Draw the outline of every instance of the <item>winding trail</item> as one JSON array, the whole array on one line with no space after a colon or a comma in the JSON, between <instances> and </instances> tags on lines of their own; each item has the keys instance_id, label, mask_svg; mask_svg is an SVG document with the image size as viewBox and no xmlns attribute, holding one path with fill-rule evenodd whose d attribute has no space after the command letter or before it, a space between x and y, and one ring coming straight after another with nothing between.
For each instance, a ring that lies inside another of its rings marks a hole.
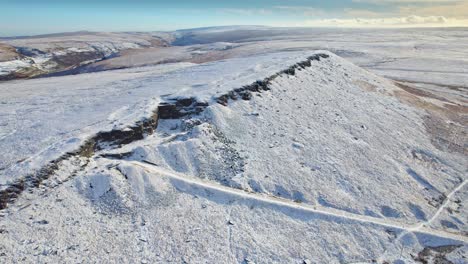
<instances>
[{"instance_id":1,"label":"winding trail","mask_svg":"<svg viewBox=\"0 0 468 264\"><path fill-rule=\"evenodd\" d=\"M410 233L414 233L421 232L421 230L436 232L440 233L441 232L449 234L451 233L440 231L436 231L429 227L432 222L439 217L442 211L446 208L454 194L459 191L467 184L468 180L464 180L447 195L443 203L432 217L426 221L422 222L414 227L408 229L398 235L394 240L394 246L398 242L404 237ZM382 255L379 259L380 262L383 262L386 256L390 249L386 249ZM463 239L460 240L467 244L467 236L458 235ZM443 238L448 238L447 236Z\"/></svg>"},{"instance_id":2,"label":"winding trail","mask_svg":"<svg viewBox=\"0 0 468 264\"><path fill-rule=\"evenodd\" d=\"M128 163L142 168L147 172L153 174L158 174L169 178L187 188L201 188L216 192L239 197L249 200L253 200L278 206L287 209L297 210L307 214L314 214L342 220L349 220L367 224L375 225L394 229L402 231L398 239L408 233L414 233L439 237L468 243L468 238L464 236L430 228L426 225L434 220L447 205L450 197L465 185L466 181L463 182L448 195L446 201L432 218L426 222L416 225L407 225L398 222L361 215L351 213L333 209L320 206L311 206L264 194L249 192L239 189L228 187L205 180L187 176L182 174L172 172L152 164L139 161L129 161Z\"/></svg>"},{"instance_id":3,"label":"winding trail","mask_svg":"<svg viewBox=\"0 0 468 264\"><path fill-rule=\"evenodd\" d=\"M418 227L422 227L425 225L430 225L441 213L447 206L451 200L451 199L455 193L456 193L459 191L467 184L468 180L464 180L446 196L446 198L443 203L436 212L430 219L425 222L421 223Z\"/></svg>"}]
</instances>

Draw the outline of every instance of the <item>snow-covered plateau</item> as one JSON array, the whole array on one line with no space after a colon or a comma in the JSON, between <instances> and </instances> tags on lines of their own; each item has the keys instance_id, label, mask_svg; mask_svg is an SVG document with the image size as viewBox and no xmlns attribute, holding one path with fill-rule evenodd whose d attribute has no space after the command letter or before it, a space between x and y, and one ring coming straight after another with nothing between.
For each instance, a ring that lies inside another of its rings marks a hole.
<instances>
[{"instance_id":1,"label":"snow-covered plateau","mask_svg":"<svg viewBox=\"0 0 468 264\"><path fill-rule=\"evenodd\" d=\"M397 81L380 76L328 51L297 49L276 51L271 42L269 52L249 52L242 56L217 56L215 60L178 62L66 76L0 82L0 209L0 263L367 263L466 263L468 255L468 214L466 200L468 193L466 117L467 101L466 87L459 83L451 84L413 82L407 78ZM220 42L196 48L196 54L233 50L237 44Z\"/></svg>"}]
</instances>

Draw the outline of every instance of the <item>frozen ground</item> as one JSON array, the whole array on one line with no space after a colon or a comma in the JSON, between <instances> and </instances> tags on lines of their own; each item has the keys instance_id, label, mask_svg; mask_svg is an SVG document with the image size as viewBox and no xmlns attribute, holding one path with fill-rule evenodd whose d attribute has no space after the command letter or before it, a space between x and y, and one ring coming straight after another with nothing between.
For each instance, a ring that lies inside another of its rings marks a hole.
<instances>
[{"instance_id":1,"label":"frozen ground","mask_svg":"<svg viewBox=\"0 0 468 264\"><path fill-rule=\"evenodd\" d=\"M0 216L0 254L3 262L52 263L60 262L203 263L466 263L468 244L466 224L466 92L460 88L447 90L436 84L426 91L410 82L396 83L376 75L328 52L283 51L201 64L180 63L78 75L1 83L2 101L1 107L7 121L2 124L3 139L0 143L6 150L1 180L11 200ZM91 139L77 152L56 161L56 166L35 184L17 182L24 174L77 147L94 134L108 130ZM156 107L158 117L156 130L135 122L151 115ZM143 138L133 137L140 128L146 131Z\"/></svg>"},{"instance_id":2,"label":"frozen ground","mask_svg":"<svg viewBox=\"0 0 468 264\"><path fill-rule=\"evenodd\" d=\"M103 33L81 32L18 38L0 39L0 79L9 79L29 77L51 73L62 74L71 74L176 62L189 62L200 63L231 58L245 57L266 53L286 51L306 51L322 49L331 51L366 69L395 80L458 86L466 89L468 81L468 32L466 28L373 29L325 29L303 28L241 27L216 27L212 28L191 29L168 32L130 33Z\"/></svg>"},{"instance_id":3,"label":"frozen ground","mask_svg":"<svg viewBox=\"0 0 468 264\"><path fill-rule=\"evenodd\" d=\"M466 28L446 29L381 29L377 30L367 29L326 29L268 28L227 27L180 31L174 33L174 40L171 44L179 50L169 47L170 51L176 54L172 59L180 61L203 62L235 57L242 57L271 52L327 49L343 57L364 68L389 78L417 82L429 82L444 85L453 85L467 87L468 79L468 32ZM118 57L102 61L83 69L83 71L101 69L108 69L138 65L144 65L162 62L156 58L167 58L165 48L149 50L143 49L133 50Z\"/></svg>"},{"instance_id":4,"label":"frozen ground","mask_svg":"<svg viewBox=\"0 0 468 264\"><path fill-rule=\"evenodd\" d=\"M75 149L89 136L100 131L131 124L135 121L149 115L163 97L180 95L187 96L192 95L206 101L212 96L234 89L271 75L303 58L308 57L306 52L292 52L263 55L200 65L187 63L173 64L108 72L0 83L1 98L0 111L2 117L0 127L0 142L4 151L0 163L0 185L27 174L64 153Z\"/></svg>"},{"instance_id":5,"label":"frozen ground","mask_svg":"<svg viewBox=\"0 0 468 264\"><path fill-rule=\"evenodd\" d=\"M69 70L91 63L116 56L119 52L127 50L167 46L172 38L170 34L161 32L149 33L105 33L83 32L76 32L74 33L68 33L44 35L29 37L0 38L0 81L21 78L26 78L46 75L50 73L61 72Z\"/></svg>"}]
</instances>

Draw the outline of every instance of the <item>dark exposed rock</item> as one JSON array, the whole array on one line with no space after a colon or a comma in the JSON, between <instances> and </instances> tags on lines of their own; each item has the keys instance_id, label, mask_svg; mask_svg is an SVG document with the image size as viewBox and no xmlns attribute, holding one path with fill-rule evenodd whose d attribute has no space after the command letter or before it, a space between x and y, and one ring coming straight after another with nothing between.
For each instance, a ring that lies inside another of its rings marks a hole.
<instances>
[{"instance_id":1,"label":"dark exposed rock","mask_svg":"<svg viewBox=\"0 0 468 264\"><path fill-rule=\"evenodd\" d=\"M221 95L223 96L218 97L216 101L220 104L226 106L228 105L228 101L229 97L226 93L226 95Z\"/></svg>"},{"instance_id":2,"label":"dark exposed rock","mask_svg":"<svg viewBox=\"0 0 468 264\"><path fill-rule=\"evenodd\" d=\"M205 102L198 102L193 98L181 98L172 100L162 103L158 107L158 114L160 119L176 119L195 114L201 113L209 104Z\"/></svg>"},{"instance_id":3,"label":"dark exposed rock","mask_svg":"<svg viewBox=\"0 0 468 264\"><path fill-rule=\"evenodd\" d=\"M240 93L242 99L245 100L250 100L252 96L250 92L246 91L242 91L244 92Z\"/></svg>"},{"instance_id":4,"label":"dark exposed rock","mask_svg":"<svg viewBox=\"0 0 468 264\"><path fill-rule=\"evenodd\" d=\"M121 129L118 129L110 131L100 132L83 143L76 151L67 153L58 158L34 173L16 181L0 192L0 210L5 209L10 204L25 190L39 186L42 182L50 177L58 169L61 162L75 156L89 158L93 156L95 152L103 149L109 147L119 146L143 139L145 135L152 134L157 127L159 119L178 119L184 117L201 113L209 104L206 102L198 102L193 98L175 98L167 102L161 103L151 117L137 122L135 125ZM226 106L228 105L229 99L234 100L241 98L249 101L252 97L252 93L259 93L270 90L269 86L271 82L282 74L295 75L296 69L301 69L312 66L311 61L319 61L324 58L329 58L328 54L316 54L282 71L264 79L231 91L216 98L215 101L220 104ZM101 157L116 158L124 158L132 153L121 153L119 154L102 154Z\"/></svg>"},{"instance_id":5,"label":"dark exposed rock","mask_svg":"<svg viewBox=\"0 0 468 264\"><path fill-rule=\"evenodd\" d=\"M161 118L164 119L174 119L179 118L179 114L177 110L177 106L174 104L165 103L161 103L158 107L158 112Z\"/></svg>"},{"instance_id":6,"label":"dark exposed rock","mask_svg":"<svg viewBox=\"0 0 468 264\"><path fill-rule=\"evenodd\" d=\"M79 150L74 153L70 153L73 155L78 155L84 157L91 157L94 153L94 152L102 149L107 146L118 146L130 143L134 141L143 139L145 135L153 133L157 126L159 117L157 112L154 112L152 116L143 120L139 121L133 126L127 127L122 129L118 129L104 132L100 132L96 135L85 142Z\"/></svg>"},{"instance_id":7,"label":"dark exposed rock","mask_svg":"<svg viewBox=\"0 0 468 264\"><path fill-rule=\"evenodd\" d=\"M295 73L296 66L292 66L287 69L282 71L281 73L282 73L289 75L293 75L294 77Z\"/></svg>"},{"instance_id":8,"label":"dark exposed rock","mask_svg":"<svg viewBox=\"0 0 468 264\"><path fill-rule=\"evenodd\" d=\"M70 155L77 155L88 158L92 156L94 153L94 147L96 143L94 140L90 139L89 138L79 149L79 150L74 153L70 153Z\"/></svg>"},{"instance_id":9,"label":"dark exposed rock","mask_svg":"<svg viewBox=\"0 0 468 264\"><path fill-rule=\"evenodd\" d=\"M98 134L94 140L96 142L95 146L95 150L99 150L103 148L103 146L108 145L122 145L130 143L134 141L144 139L144 134L143 127L139 126L132 127L122 130L114 130L107 132L102 132Z\"/></svg>"},{"instance_id":10,"label":"dark exposed rock","mask_svg":"<svg viewBox=\"0 0 468 264\"><path fill-rule=\"evenodd\" d=\"M315 54L309 57L308 56L309 61L315 60L316 61L320 61L322 57L323 58L325 59L331 57L328 54L320 53L319 54Z\"/></svg>"},{"instance_id":11,"label":"dark exposed rock","mask_svg":"<svg viewBox=\"0 0 468 264\"><path fill-rule=\"evenodd\" d=\"M19 194L23 191L25 187L24 180L19 180L8 187L4 190L0 192L0 209L2 209L6 208L7 204L11 202L18 197Z\"/></svg>"},{"instance_id":12,"label":"dark exposed rock","mask_svg":"<svg viewBox=\"0 0 468 264\"><path fill-rule=\"evenodd\" d=\"M105 132L101 132L86 141L77 151L67 153L58 158L34 173L26 176L22 179L16 181L8 187L0 192L0 210L4 209L16 199L25 189L38 187L42 182L50 177L59 167L59 163L74 156L79 156L87 158L91 157L97 151L106 146L113 146L127 144L137 140L143 139L145 134L151 134L157 126L158 120L158 116L156 111L151 117L138 122L133 126L118 130L114 130Z\"/></svg>"},{"instance_id":13,"label":"dark exposed rock","mask_svg":"<svg viewBox=\"0 0 468 264\"><path fill-rule=\"evenodd\" d=\"M41 220L39 221L34 222L38 224L44 225L50 223L46 220Z\"/></svg>"},{"instance_id":14,"label":"dark exposed rock","mask_svg":"<svg viewBox=\"0 0 468 264\"><path fill-rule=\"evenodd\" d=\"M304 68L312 66L311 65L311 61L309 60L305 60L307 61L299 62L298 65L302 68Z\"/></svg>"},{"instance_id":15,"label":"dark exposed rock","mask_svg":"<svg viewBox=\"0 0 468 264\"><path fill-rule=\"evenodd\" d=\"M181 98L176 101L176 105L178 106L187 107L191 106L196 102L194 98Z\"/></svg>"},{"instance_id":16,"label":"dark exposed rock","mask_svg":"<svg viewBox=\"0 0 468 264\"><path fill-rule=\"evenodd\" d=\"M295 75L297 69L304 69L312 66L311 61L319 61L322 59L329 58L329 54L315 54L315 55L308 57L307 60L299 62L292 66L288 68L262 80L258 80L252 84L241 87L227 93L216 98L216 102L227 107L229 99L234 100L241 98L244 100L249 100L253 97L251 93L261 93L259 92L270 90L269 85L272 81L281 75L285 74L288 75Z\"/></svg>"},{"instance_id":17,"label":"dark exposed rock","mask_svg":"<svg viewBox=\"0 0 468 264\"><path fill-rule=\"evenodd\" d=\"M123 153L105 153L98 155L101 157L112 159L122 159L130 157L132 154L132 152L125 152Z\"/></svg>"},{"instance_id":18,"label":"dark exposed rock","mask_svg":"<svg viewBox=\"0 0 468 264\"><path fill-rule=\"evenodd\" d=\"M420 252L419 252L417 256L412 258L416 261L425 264L431 263L440 264L450 264L454 263L450 261L445 256L458 248L462 246L463 245L445 245L447 246L430 247L426 247Z\"/></svg>"}]
</instances>

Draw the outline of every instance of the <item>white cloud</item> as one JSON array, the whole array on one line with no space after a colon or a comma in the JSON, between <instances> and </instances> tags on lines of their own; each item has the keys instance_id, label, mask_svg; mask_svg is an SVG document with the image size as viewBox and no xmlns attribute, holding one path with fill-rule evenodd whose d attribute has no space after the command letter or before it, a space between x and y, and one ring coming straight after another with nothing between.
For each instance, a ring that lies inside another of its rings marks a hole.
<instances>
[{"instance_id":1,"label":"white cloud","mask_svg":"<svg viewBox=\"0 0 468 264\"><path fill-rule=\"evenodd\" d=\"M283 11L297 14L301 14L307 16L311 16L324 15L325 13L326 12L322 9L312 7L304 6L275 6L272 8L276 11Z\"/></svg>"},{"instance_id":2,"label":"white cloud","mask_svg":"<svg viewBox=\"0 0 468 264\"><path fill-rule=\"evenodd\" d=\"M437 5L425 6L411 5L399 6L399 13L403 15L410 14L417 14L421 16L429 16L440 15L444 16L448 18L455 18L464 19L468 18L468 1L459 2L450 4L442 4Z\"/></svg>"},{"instance_id":3,"label":"white cloud","mask_svg":"<svg viewBox=\"0 0 468 264\"><path fill-rule=\"evenodd\" d=\"M382 11L380 12L382 17L415 15L422 16L444 16L448 18L453 18L464 19L468 18L468 0L436 0L432 1L422 0L353 0L353 2L360 3L369 3L377 5L387 5L391 7L388 12Z\"/></svg>"},{"instance_id":4,"label":"white cloud","mask_svg":"<svg viewBox=\"0 0 468 264\"><path fill-rule=\"evenodd\" d=\"M402 17L380 18L364 18L342 19L331 19L309 20L305 21L305 26L330 27L434 27L457 26L464 26L468 25L468 20L447 19L446 17L442 16L419 16L411 15L413 16Z\"/></svg>"},{"instance_id":5,"label":"white cloud","mask_svg":"<svg viewBox=\"0 0 468 264\"><path fill-rule=\"evenodd\" d=\"M402 4L409 3L417 3L432 4L451 3L458 3L467 1L465 0L437 0L433 1L423 0L353 0L353 2L358 3L363 3L382 4L386 4L393 3L398 4L398 3Z\"/></svg>"},{"instance_id":6,"label":"white cloud","mask_svg":"<svg viewBox=\"0 0 468 264\"><path fill-rule=\"evenodd\" d=\"M223 13L234 15L267 15L272 14L272 11L268 9L264 9L260 8L259 9L251 8L244 8L246 9L240 8L220 8L216 11Z\"/></svg>"},{"instance_id":7,"label":"white cloud","mask_svg":"<svg viewBox=\"0 0 468 264\"><path fill-rule=\"evenodd\" d=\"M396 5L392 9L381 11L377 11L370 9L347 8L339 12L326 12L322 9L305 6L273 6L267 9L256 8L238 9L216 9L220 12L231 15L240 16L274 16L281 17L286 14L290 18L295 16L299 22L287 21L282 21L279 19L277 24L297 26L345 27L455 27L468 27L468 0L461 1L457 0L441 0L431 1L428 6L429 1L415 0L352 0L356 2L401 3ZM336 17L332 20L330 17Z\"/></svg>"},{"instance_id":8,"label":"white cloud","mask_svg":"<svg viewBox=\"0 0 468 264\"><path fill-rule=\"evenodd\" d=\"M447 22L447 18L446 18L443 16L430 16L424 17L418 16L412 15L414 16L409 16L401 19L400 23L407 24L443 24Z\"/></svg>"}]
</instances>

